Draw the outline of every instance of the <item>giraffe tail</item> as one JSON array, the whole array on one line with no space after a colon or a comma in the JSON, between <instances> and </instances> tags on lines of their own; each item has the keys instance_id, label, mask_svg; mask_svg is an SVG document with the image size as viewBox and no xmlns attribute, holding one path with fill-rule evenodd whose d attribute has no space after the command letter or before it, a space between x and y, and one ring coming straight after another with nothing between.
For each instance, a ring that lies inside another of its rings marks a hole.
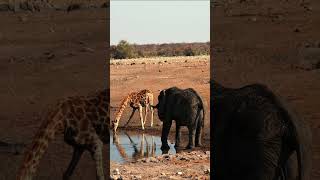
<instances>
[{"instance_id":1,"label":"giraffe tail","mask_svg":"<svg viewBox=\"0 0 320 180\"><path fill-rule=\"evenodd\" d=\"M40 127L38 131L32 141L29 149L25 151L24 156L24 158L16 176L16 180L31 180L36 171L39 164L41 158L44 154L46 150L48 147L48 143L53 139L55 135L58 130L63 128L64 124L62 120L63 119L59 119L58 113L55 113L50 115L50 114L46 117L46 121L43 122Z\"/></svg>"},{"instance_id":2,"label":"giraffe tail","mask_svg":"<svg viewBox=\"0 0 320 180\"><path fill-rule=\"evenodd\" d=\"M122 101L120 105L120 107L116 114L115 119L112 124L112 128L114 133L115 133L119 124L120 119L122 114L124 110L128 104L128 103L130 100L131 94L129 94L129 95L125 97Z\"/></svg>"}]
</instances>

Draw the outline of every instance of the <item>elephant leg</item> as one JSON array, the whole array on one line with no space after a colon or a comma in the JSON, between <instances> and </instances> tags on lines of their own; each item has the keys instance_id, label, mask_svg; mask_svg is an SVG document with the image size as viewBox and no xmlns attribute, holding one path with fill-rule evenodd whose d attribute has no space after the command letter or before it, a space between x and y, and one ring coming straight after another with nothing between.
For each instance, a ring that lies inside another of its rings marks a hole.
<instances>
[{"instance_id":1,"label":"elephant leg","mask_svg":"<svg viewBox=\"0 0 320 180\"><path fill-rule=\"evenodd\" d=\"M195 139L195 146L198 147L202 146L201 140L202 126L202 116L199 116L198 118L196 130Z\"/></svg>"},{"instance_id":2,"label":"elephant leg","mask_svg":"<svg viewBox=\"0 0 320 180\"><path fill-rule=\"evenodd\" d=\"M181 133L180 132L181 126L180 126L176 124L176 135L175 140L176 138L175 147L176 149L180 147L180 139Z\"/></svg>"},{"instance_id":3,"label":"elephant leg","mask_svg":"<svg viewBox=\"0 0 320 180\"><path fill-rule=\"evenodd\" d=\"M134 114L137 109L135 108L133 108L132 112L126 124L125 123L125 127L127 127L132 118Z\"/></svg>"},{"instance_id":4,"label":"elephant leg","mask_svg":"<svg viewBox=\"0 0 320 180\"><path fill-rule=\"evenodd\" d=\"M143 117L142 113L143 115L142 110L143 112L143 108L140 104L139 106L139 110L140 118L142 129L142 130L146 129L144 127L144 122Z\"/></svg>"},{"instance_id":5,"label":"elephant leg","mask_svg":"<svg viewBox=\"0 0 320 180\"><path fill-rule=\"evenodd\" d=\"M170 149L170 148L167 141L168 135L172 124L172 120L165 120L163 123L162 135L161 138L162 144L161 149L162 151Z\"/></svg>"},{"instance_id":6,"label":"elephant leg","mask_svg":"<svg viewBox=\"0 0 320 180\"><path fill-rule=\"evenodd\" d=\"M67 169L64 173L63 176L63 180L69 180L72 174L80 159L84 151L84 149L79 147L74 147L73 155L71 160Z\"/></svg>"},{"instance_id":7,"label":"elephant leg","mask_svg":"<svg viewBox=\"0 0 320 180\"><path fill-rule=\"evenodd\" d=\"M192 149L194 145L194 140L196 128L192 127L193 126L188 126L189 134L189 142L186 148L187 149Z\"/></svg>"}]
</instances>

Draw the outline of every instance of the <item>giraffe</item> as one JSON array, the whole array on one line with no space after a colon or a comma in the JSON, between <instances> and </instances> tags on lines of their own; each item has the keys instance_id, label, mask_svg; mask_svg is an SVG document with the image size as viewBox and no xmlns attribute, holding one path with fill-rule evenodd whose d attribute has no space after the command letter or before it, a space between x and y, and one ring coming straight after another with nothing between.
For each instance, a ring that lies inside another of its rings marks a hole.
<instances>
[{"instance_id":1,"label":"giraffe","mask_svg":"<svg viewBox=\"0 0 320 180\"><path fill-rule=\"evenodd\" d=\"M59 101L46 112L42 123L31 144L30 148L25 153L24 158L16 176L16 180L31 180L34 175L35 174L41 158L44 154L48 146L49 141L53 140L54 136L58 133L63 133L65 142L73 147L73 154L67 170L63 173L63 180L68 180L71 176L83 153L86 150L90 152L92 157L96 164L96 174L98 180L104 180L105 178L103 170L103 158L102 156L103 144L109 144L110 139L109 138L110 107L109 103L110 95L110 89L106 89L93 93L87 96L76 96L68 97Z\"/></svg>"},{"instance_id":2,"label":"giraffe","mask_svg":"<svg viewBox=\"0 0 320 180\"><path fill-rule=\"evenodd\" d=\"M154 114L153 105L153 95L152 91L145 89L138 92L132 92L127 95L122 101L120 105L120 107L116 114L115 119L112 123L113 134L114 133L115 135L121 117L124 110L129 103L132 109L132 112L129 118L129 119L125 125L126 128L132 118L136 110L139 109L141 123L142 129L142 130L146 129L144 127L146 120L148 111L148 107L150 109L151 113L151 128L153 125L153 112ZM142 108L145 107L145 116L143 121Z\"/></svg>"}]
</instances>

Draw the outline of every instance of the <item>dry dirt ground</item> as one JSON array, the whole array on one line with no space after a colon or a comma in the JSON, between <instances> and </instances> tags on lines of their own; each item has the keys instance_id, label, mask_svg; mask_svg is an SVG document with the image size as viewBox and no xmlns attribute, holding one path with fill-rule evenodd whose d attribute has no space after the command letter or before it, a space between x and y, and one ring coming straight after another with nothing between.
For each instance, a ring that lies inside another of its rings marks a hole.
<instances>
[{"instance_id":1,"label":"dry dirt ground","mask_svg":"<svg viewBox=\"0 0 320 180\"><path fill-rule=\"evenodd\" d=\"M183 152L175 155L167 154L155 157L151 157L142 159L135 163L130 163L125 165L118 164L111 161L111 179L117 179L121 178L124 179L148 179L152 180L161 179L165 180L168 179L174 180L175 179L187 179L210 180L210 151L193 151L191 152Z\"/></svg>"},{"instance_id":2,"label":"dry dirt ground","mask_svg":"<svg viewBox=\"0 0 320 180\"><path fill-rule=\"evenodd\" d=\"M154 104L157 104L157 100L160 90L175 86L182 88L193 88L199 93L203 100L206 112L205 121L205 127L203 133L203 147L194 150L209 151L210 147L210 120L209 99L210 95L209 82L210 73L209 68L209 56L200 56L198 57L185 57L163 58L132 59L130 60L112 60L110 68L111 112L111 120L113 120L122 100L130 92L145 89L150 89L154 94ZM182 178L191 178L188 173L183 176L175 174L178 169L185 169L182 171L187 172L192 168L191 174L208 179L209 175L204 173L203 167L210 167L209 157L208 159L199 161L189 161L187 166L179 161L171 160L164 162L160 161L155 163L153 162L145 162L118 164L111 161L110 174L114 174L115 169L120 169L122 178L150 179L155 178L169 179ZM155 127L150 128L150 113L147 119L146 126L146 132L161 136L161 124L155 109L154 120ZM137 111L127 129L131 130L134 129L141 132L141 128L138 111ZM120 121L120 127L127 121L131 112L131 108L127 107ZM187 128L184 127L182 133L182 146L187 146ZM170 133L170 139L174 142L175 123L173 123ZM150 173L142 173L141 169Z\"/></svg>"},{"instance_id":3,"label":"dry dirt ground","mask_svg":"<svg viewBox=\"0 0 320 180\"><path fill-rule=\"evenodd\" d=\"M305 1L311 4L300 5L298 1L283 1L264 0L260 1L245 1L242 3L233 0L234 4L225 5L217 5L211 15L213 32L213 38L211 41L213 44L213 56L214 78L224 85L231 87L239 87L246 84L259 82L266 84L273 90L288 100L290 104L311 127L313 135L313 162L312 179L316 180L320 178L320 114L319 110L320 104L320 69L306 70L300 68L298 62L302 60L304 52L309 48L315 48L319 55L312 57L320 60L320 51L319 47L320 37L319 31L320 27L320 1ZM253 2L258 2L255 6ZM268 16L268 11L272 12Z\"/></svg>"},{"instance_id":4,"label":"dry dirt ground","mask_svg":"<svg viewBox=\"0 0 320 180\"><path fill-rule=\"evenodd\" d=\"M92 10L79 10L68 13L64 11L21 12L17 13L7 12L0 12L0 20L1 24L0 33L0 104L0 141L29 144L41 122L40 113L45 110L47 105L55 103L60 98L73 95L88 94L104 87L107 73L104 68L107 46L107 35L106 30L108 23L106 15L106 9L96 9ZM40 167L35 179L41 180L45 179L50 180L61 179L63 172L67 167L72 154L72 148L63 142L63 137L60 133L50 145L47 152L40 163ZM0 180L9 180L14 179L17 169L22 159L22 155L14 155L7 153L0 153ZM90 179L95 177L95 166L89 154L85 153L74 173L74 179Z\"/></svg>"}]
</instances>

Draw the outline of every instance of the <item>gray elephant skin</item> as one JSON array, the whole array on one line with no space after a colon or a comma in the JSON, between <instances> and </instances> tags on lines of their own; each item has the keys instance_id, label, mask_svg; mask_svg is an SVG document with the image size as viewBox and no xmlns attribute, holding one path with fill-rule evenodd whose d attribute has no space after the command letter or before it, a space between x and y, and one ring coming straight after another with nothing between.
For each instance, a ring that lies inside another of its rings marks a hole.
<instances>
[{"instance_id":1,"label":"gray elephant skin","mask_svg":"<svg viewBox=\"0 0 320 180\"><path fill-rule=\"evenodd\" d=\"M167 141L168 136L173 120L175 120L176 124L176 139L175 148L178 149L180 148L180 132L181 126L187 126L189 133L189 142L186 148L191 150L194 146L198 147L201 146L201 132L204 125L204 121L205 115L203 103L201 98L195 90L191 88L185 89L180 89L176 87L172 87L161 91L158 97L158 103L155 107L158 111L158 115L159 119L163 122L163 126L161 139L162 143L161 150L165 152L170 148Z\"/></svg>"},{"instance_id":2,"label":"gray elephant skin","mask_svg":"<svg viewBox=\"0 0 320 180\"><path fill-rule=\"evenodd\" d=\"M297 174L299 180L310 180L311 170L311 159L312 155L311 148L311 133L310 129L303 120L298 118L297 114L288 106L284 100L274 93L264 85L260 84L252 84L236 89L227 88L212 80L210 83L211 95L210 103L212 122L212 130L213 134L212 138L213 156L212 162L213 170L213 179L224 180L230 180L234 179L241 180L279 180L296 179L293 174ZM295 159L298 167L294 169L291 167Z\"/></svg>"}]
</instances>

